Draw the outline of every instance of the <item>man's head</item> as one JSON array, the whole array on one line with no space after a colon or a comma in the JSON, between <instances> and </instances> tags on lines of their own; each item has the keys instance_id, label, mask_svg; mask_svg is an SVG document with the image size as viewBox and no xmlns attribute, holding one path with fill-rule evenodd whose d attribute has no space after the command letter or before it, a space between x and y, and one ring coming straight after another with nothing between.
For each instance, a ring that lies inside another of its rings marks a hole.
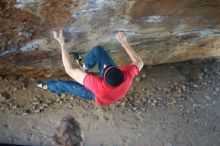
<instances>
[{"instance_id":1,"label":"man's head","mask_svg":"<svg viewBox=\"0 0 220 146\"><path fill-rule=\"evenodd\" d=\"M68 115L62 118L59 125L56 129L54 136L52 138L52 145L55 146L81 146L82 144L82 137L80 125L73 117Z\"/></svg>"},{"instance_id":2,"label":"man's head","mask_svg":"<svg viewBox=\"0 0 220 146\"><path fill-rule=\"evenodd\" d=\"M115 87L119 85L124 81L124 77L123 74L120 69L115 66L108 66L104 69L103 73L104 81L109 85L112 87Z\"/></svg>"}]
</instances>

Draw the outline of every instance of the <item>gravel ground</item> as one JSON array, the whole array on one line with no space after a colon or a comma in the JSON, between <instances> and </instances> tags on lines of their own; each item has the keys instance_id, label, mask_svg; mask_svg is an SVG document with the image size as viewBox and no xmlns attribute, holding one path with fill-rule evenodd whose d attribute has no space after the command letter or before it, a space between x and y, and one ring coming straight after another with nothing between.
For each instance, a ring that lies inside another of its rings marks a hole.
<instances>
[{"instance_id":1,"label":"gravel ground","mask_svg":"<svg viewBox=\"0 0 220 146\"><path fill-rule=\"evenodd\" d=\"M0 76L0 138L0 142L37 145L50 145L50 136L54 133L54 128L61 117L67 114L73 115L81 124L85 138L85 145L94 146L100 145L122 146L120 145L131 146L135 145L146 146L217 146L220 144L220 82L220 61L211 59L203 61L191 61L180 63L151 66L146 66L135 79L132 87L124 99L116 103L106 107L99 107L92 101L87 101L67 94L57 95L46 92L36 88L34 84L36 79L13 75ZM59 77L59 79L68 79L68 77Z\"/></svg>"}]
</instances>

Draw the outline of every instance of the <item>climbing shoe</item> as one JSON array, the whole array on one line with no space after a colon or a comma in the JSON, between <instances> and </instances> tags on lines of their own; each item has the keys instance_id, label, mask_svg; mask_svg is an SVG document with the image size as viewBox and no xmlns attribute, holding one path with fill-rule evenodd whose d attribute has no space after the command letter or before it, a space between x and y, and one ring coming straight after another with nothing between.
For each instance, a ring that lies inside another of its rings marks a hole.
<instances>
[{"instance_id":1,"label":"climbing shoe","mask_svg":"<svg viewBox=\"0 0 220 146\"><path fill-rule=\"evenodd\" d=\"M36 83L35 83L37 87L41 88L42 89L47 90L48 87L47 86L44 82L40 81L36 81Z\"/></svg>"},{"instance_id":2,"label":"climbing shoe","mask_svg":"<svg viewBox=\"0 0 220 146\"><path fill-rule=\"evenodd\" d=\"M83 71L87 71L88 70L83 67L84 63L84 62L83 58L78 54L80 53L74 52L70 52L70 56L71 54L76 61L79 66Z\"/></svg>"}]
</instances>

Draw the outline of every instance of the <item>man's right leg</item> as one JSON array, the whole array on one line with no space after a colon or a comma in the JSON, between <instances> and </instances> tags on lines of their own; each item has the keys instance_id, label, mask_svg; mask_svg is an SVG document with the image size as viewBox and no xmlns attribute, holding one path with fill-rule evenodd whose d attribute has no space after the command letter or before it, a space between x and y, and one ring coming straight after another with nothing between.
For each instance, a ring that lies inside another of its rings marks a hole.
<instances>
[{"instance_id":1,"label":"man's right leg","mask_svg":"<svg viewBox=\"0 0 220 146\"><path fill-rule=\"evenodd\" d=\"M63 93L67 93L71 94L75 96L79 96L85 99L92 100L96 99L95 98L95 95L90 91L87 89L82 85L77 82L69 81L48 81L44 84L47 86L47 90L53 93L57 93L58 95L58 93L62 94Z\"/></svg>"},{"instance_id":2,"label":"man's right leg","mask_svg":"<svg viewBox=\"0 0 220 146\"><path fill-rule=\"evenodd\" d=\"M87 69L91 69L95 67L96 63L98 65L99 73L100 76L102 76L103 68L104 70L104 65L109 66L107 65L112 65L116 66L115 62L113 60L109 54L100 46L95 46L97 47L94 47L90 53L86 56L85 61L84 59L85 66Z\"/></svg>"}]
</instances>

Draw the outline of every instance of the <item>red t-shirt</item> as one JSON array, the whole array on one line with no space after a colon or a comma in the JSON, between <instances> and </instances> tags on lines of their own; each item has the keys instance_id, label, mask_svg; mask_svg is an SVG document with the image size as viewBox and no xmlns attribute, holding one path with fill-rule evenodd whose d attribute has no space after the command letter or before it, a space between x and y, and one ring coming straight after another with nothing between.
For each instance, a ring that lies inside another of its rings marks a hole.
<instances>
[{"instance_id":1,"label":"red t-shirt","mask_svg":"<svg viewBox=\"0 0 220 146\"><path fill-rule=\"evenodd\" d=\"M98 105L108 105L117 101L123 98L128 91L132 83L132 81L139 71L137 66L134 64L130 64L130 65L122 67L120 69L122 72L124 76L124 82L120 84L120 85L116 87L112 87L105 83L103 78L89 74L85 77L83 82L84 86L95 94L95 100Z\"/></svg>"}]
</instances>

